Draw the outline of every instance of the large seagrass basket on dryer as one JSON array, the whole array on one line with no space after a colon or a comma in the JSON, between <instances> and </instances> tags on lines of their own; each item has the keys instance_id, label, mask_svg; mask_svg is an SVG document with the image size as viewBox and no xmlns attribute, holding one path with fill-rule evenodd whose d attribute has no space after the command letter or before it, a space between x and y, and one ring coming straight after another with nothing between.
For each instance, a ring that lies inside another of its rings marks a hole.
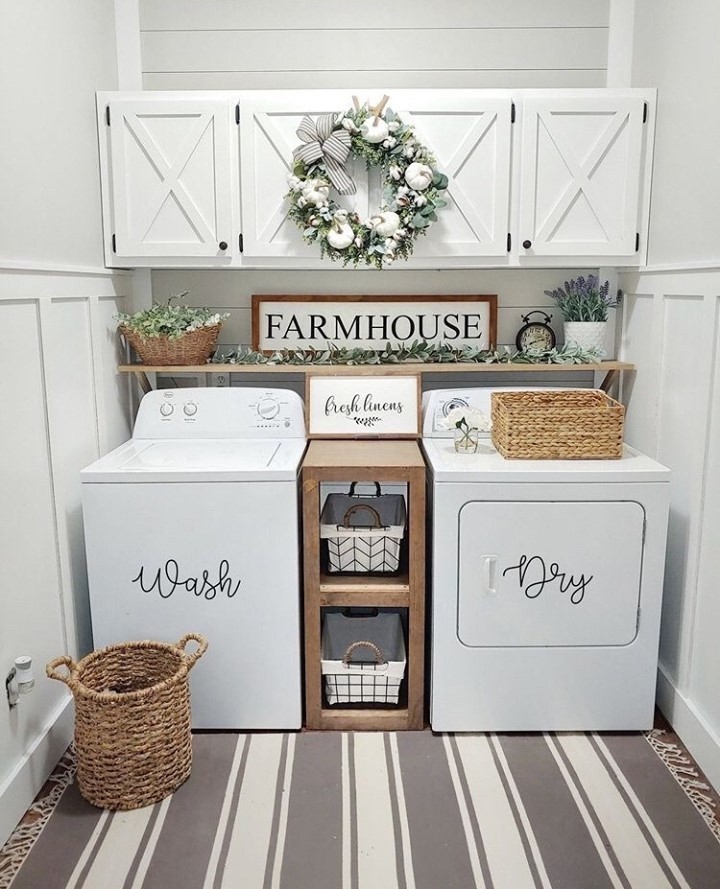
<instances>
[{"instance_id":1,"label":"large seagrass basket on dryer","mask_svg":"<svg viewBox=\"0 0 720 889\"><path fill-rule=\"evenodd\" d=\"M75 742L79 791L88 802L101 808L127 810L150 805L166 797L184 782L190 774L192 759L189 672L207 648L207 641L199 634L189 633L176 644L147 641L129 642L110 646L91 653L76 663L68 656L59 657L47 665L47 676L66 683L75 699ZM198 641L199 647L189 655L183 649L190 640ZM67 666L68 674L58 673L58 667Z\"/></svg>"}]
</instances>

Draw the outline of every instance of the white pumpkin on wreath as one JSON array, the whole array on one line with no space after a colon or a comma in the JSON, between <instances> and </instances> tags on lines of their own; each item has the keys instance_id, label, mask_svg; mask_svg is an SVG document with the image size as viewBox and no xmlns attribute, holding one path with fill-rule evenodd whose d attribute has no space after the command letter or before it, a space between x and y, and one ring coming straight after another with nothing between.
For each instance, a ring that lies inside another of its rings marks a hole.
<instances>
[{"instance_id":1,"label":"white pumpkin on wreath","mask_svg":"<svg viewBox=\"0 0 720 889\"><path fill-rule=\"evenodd\" d=\"M319 245L321 254L346 265L370 265L380 268L387 267L397 259L408 259L412 254L416 238L425 234L438 218L438 212L448 204L442 196L448 184L448 177L437 169L437 162L431 151L418 141L413 128L386 106L387 96L374 108L361 104L353 97L354 107L342 114L325 114L314 120L306 115L297 131L302 143L295 149L293 170L288 181L289 216L301 229L305 242ZM377 168L381 172L383 204L367 218L341 207L331 196L331 189L342 195L355 194L355 185L344 166L350 156L364 158L368 169Z\"/></svg>"}]
</instances>

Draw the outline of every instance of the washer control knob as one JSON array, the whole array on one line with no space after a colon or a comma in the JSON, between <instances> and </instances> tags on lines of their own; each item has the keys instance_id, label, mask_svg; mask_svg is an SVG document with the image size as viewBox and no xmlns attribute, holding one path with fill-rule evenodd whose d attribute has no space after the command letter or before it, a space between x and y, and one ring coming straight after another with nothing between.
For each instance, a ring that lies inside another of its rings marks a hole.
<instances>
[{"instance_id":1,"label":"washer control knob","mask_svg":"<svg viewBox=\"0 0 720 889\"><path fill-rule=\"evenodd\" d=\"M280 410L280 404L274 398L264 398L258 403L257 410L259 416L264 419L272 419L277 416Z\"/></svg>"},{"instance_id":2,"label":"washer control knob","mask_svg":"<svg viewBox=\"0 0 720 889\"><path fill-rule=\"evenodd\" d=\"M197 412L198 408L196 403L191 401L184 404L183 409L185 415L190 417L194 416Z\"/></svg>"},{"instance_id":3,"label":"washer control knob","mask_svg":"<svg viewBox=\"0 0 720 889\"><path fill-rule=\"evenodd\" d=\"M161 415L165 417L169 417L174 411L174 404L167 402L163 402L160 406L160 411Z\"/></svg>"}]
</instances>

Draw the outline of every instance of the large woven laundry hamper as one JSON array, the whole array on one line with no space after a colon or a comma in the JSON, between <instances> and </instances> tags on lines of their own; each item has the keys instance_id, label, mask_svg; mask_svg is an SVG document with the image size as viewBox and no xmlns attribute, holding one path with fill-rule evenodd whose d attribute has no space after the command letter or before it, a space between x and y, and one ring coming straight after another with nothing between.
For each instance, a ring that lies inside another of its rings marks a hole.
<instances>
[{"instance_id":1,"label":"large woven laundry hamper","mask_svg":"<svg viewBox=\"0 0 720 889\"><path fill-rule=\"evenodd\" d=\"M83 797L92 804L101 808L127 810L150 805L166 797L184 782L190 774L192 758L190 703L188 676L190 670L207 649L207 641L199 634L189 633L176 644L147 641L129 642L106 647L90 654L76 663L68 656L59 657L46 666L47 675L68 685L75 699L75 739L78 787ZM189 655L183 650L191 639L200 645ZM62 664L69 670L67 676L56 671Z\"/></svg>"}]
</instances>

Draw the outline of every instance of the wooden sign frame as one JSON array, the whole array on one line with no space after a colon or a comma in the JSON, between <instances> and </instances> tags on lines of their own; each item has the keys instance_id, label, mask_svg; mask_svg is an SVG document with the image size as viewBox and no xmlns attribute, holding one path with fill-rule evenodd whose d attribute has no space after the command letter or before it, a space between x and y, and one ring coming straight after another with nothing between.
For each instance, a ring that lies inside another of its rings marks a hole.
<instances>
[{"instance_id":1,"label":"wooden sign frame","mask_svg":"<svg viewBox=\"0 0 720 889\"><path fill-rule=\"evenodd\" d=\"M306 431L308 439L418 439L421 428L422 391L420 376L414 373L403 376L362 376L360 366L358 376L313 373L307 375L305 395L306 415Z\"/></svg>"},{"instance_id":2,"label":"wooden sign frame","mask_svg":"<svg viewBox=\"0 0 720 889\"><path fill-rule=\"evenodd\" d=\"M373 303L387 304L389 309L395 304L408 303L418 310L433 302L440 308L444 305L455 303L487 306L488 316L487 321L488 327L487 334L476 348L495 349L497 342L497 295L450 294L400 295L307 295L293 294L287 295L255 294L251 296L252 314L252 348L260 351L265 338L261 334L262 309L263 303L294 303L317 304L318 310L330 303L337 303L340 308L356 304L358 311L364 304ZM387 342L408 345L414 340L427 339L415 328L409 336L400 338L390 336L377 338L377 350L384 349ZM354 346L352 341L330 336L324 339L319 339L315 348L327 348L327 341L339 340L335 345ZM299 345L284 346L279 343L272 348L262 348L265 354L284 348L307 348ZM453 338L429 338L430 342L449 342L452 346ZM458 344L467 345L469 337L455 336ZM410 332L412 325L411 318L407 325ZM468 328L467 318L462 327Z\"/></svg>"}]
</instances>

